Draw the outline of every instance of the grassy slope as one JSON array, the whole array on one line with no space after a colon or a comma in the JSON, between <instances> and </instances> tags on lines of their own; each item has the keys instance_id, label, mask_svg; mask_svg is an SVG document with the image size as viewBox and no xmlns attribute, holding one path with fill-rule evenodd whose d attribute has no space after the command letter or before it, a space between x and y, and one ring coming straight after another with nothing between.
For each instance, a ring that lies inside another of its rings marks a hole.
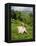
<instances>
[{"instance_id":1,"label":"grassy slope","mask_svg":"<svg viewBox=\"0 0 36 46\"><path fill-rule=\"evenodd\" d=\"M28 32L29 32L29 35L27 33L23 33L23 34L18 34L18 32L17 32L17 27L18 25L21 25L22 21L19 20L18 19L13 21L13 23L11 23L11 40L26 40L26 39L32 39L32 25L28 24L28 22L31 22L32 23L30 20L32 20L29 18L29 15L27 16L27 13L25 17L25 19L27 20L27 22L25 22L25 20L23 19L23 22L25 24L25 26ZM24 14L22 14L24 16ZM30 20L29 20L30 19Z\"/></svg>"}]
</instances>

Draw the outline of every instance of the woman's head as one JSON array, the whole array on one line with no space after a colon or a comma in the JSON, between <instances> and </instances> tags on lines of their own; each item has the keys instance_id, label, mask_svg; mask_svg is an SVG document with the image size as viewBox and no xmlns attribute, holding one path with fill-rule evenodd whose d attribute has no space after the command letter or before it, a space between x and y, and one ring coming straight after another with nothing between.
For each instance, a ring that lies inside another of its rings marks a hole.
<instances>
[{"instance_id":1,"label":"woman's head","mask_svg":"<svg viewBox=\"0 0 36 46\"><path fill-rule=\"evenodd\" d=\"M21 26L24 26L24 23L21 23Z\"/></svg>"}]
</instances>

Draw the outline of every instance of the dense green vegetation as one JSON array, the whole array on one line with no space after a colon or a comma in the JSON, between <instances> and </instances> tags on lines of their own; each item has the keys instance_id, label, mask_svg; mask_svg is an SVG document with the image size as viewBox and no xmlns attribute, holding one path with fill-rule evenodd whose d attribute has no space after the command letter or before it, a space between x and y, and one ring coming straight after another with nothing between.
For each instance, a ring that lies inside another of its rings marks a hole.
<instances>
[{"instance_id":1,"label":"dense green vegetation","mask_svg":"<svg viewBox=\"0 0 36 46\"><path fill-rule=\"evenodd\" d=\"M11 17L11 40L23 40L32 39L32 24L33 18L32 17L32 13L28 12L23 12L25 11L19 12L21 11L16 11L13 13L13 17ZM23 21L24 24L26 25L24 25L29 33L29 36L27 33L19 34L17 31L17 26L20 26ZM12 15L12 14L11 13L11 15ZM15 15L14 16L14 14L15 14ZM16 18L16 19L15 20L15 18Z\"/></svg>"}]
</instances>

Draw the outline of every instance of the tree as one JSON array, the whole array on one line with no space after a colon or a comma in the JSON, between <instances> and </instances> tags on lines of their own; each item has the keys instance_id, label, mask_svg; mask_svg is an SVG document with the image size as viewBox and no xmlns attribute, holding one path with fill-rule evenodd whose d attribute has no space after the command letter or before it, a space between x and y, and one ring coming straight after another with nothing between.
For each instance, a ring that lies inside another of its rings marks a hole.
<instances>
[{"instance_id":1,"label":"tree","mask_svg":"<svg viewBox=\"0 0 36 46\"><path fill-rule=\"evenodd\" d=\"M16 14L14 10L12 10L11 13L11 17L12 19L16 19Z\"/></svg>"}]
</instances>

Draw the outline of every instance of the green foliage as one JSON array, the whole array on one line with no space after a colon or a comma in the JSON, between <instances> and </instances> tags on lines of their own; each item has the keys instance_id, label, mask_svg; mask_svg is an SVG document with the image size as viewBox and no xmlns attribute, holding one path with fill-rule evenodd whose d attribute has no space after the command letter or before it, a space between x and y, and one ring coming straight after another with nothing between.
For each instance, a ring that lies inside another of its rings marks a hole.
<instances>
[{"instance_id":1,"label":"green foliage","mask_svg":"<svg viewBox=\"0 0 36 46\"><path fill-rule=\"evenodd\" d=\"M32 13L22 12L18 11L20 12L16 11L18 12L15 11L16 16L16 20L14 19L15 20L11 19L11 40L23 40L32 39L32 25L33 27L32 22L33 18L32 17ZM24 24L26 25L24 25L29 33L29 36L27 33L19 34L18 35L17 26L20 26L23 21ZM12 22L12 20L13 20L13 21Z\"/></svg>"}]
</instances>

